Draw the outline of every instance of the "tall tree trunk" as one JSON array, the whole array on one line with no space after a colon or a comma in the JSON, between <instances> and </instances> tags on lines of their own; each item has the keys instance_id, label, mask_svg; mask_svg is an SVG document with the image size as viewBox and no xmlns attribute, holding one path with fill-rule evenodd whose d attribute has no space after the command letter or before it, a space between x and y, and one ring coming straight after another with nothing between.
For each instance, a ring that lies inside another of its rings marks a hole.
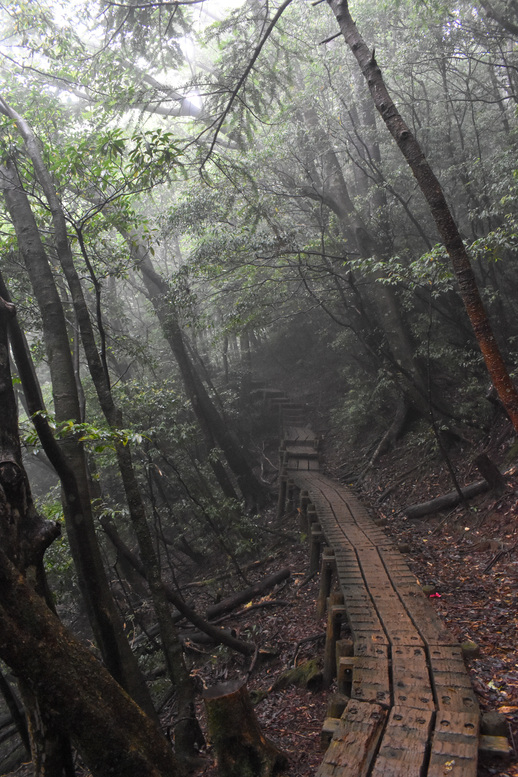
<instances>
[{"instance_id":1,"label":"tall tree trunk","mask_svg":"<svg viewBox=\"0 0 518 777\"><path fill-rule=\"evenodd\" d=\"M251 506L264 503L265 496L264 489L254 474L244 454L211 399L204 385L193 366L186 349L183 336L174 306L168 301L169 293L168 285L154 269L145 248L141 246L136 247L130 243L131 249L136 259L149 295L162 328L163 333L169 343L178 365L187 394L209 450L217 445L221 448L231 470L235 476L242 495ZM215 473L225 492L230 496L229 485L225 485L224 469Z\"/></svg>"},{"instance_id":2,"label":"tall tree trunk","mask_svg":"<svg viewBox=\"0 0 518 777\"><path fill-rule=\"evenodd\" d=\"M114 677L151 716L155 713L146 685L124 633L107 581L95 533L84 450L73 436L59 443L67 465L67 479L62 480L66 526L79 584L95 638L107 667ZM52 383L56 420L61 421L80 419L80 413L73 366L62 305L33 214L20 180L12 164L8 163L0 166L0 184L16 233L20 252L23 257L41 315Z\"/></svg>"},{"instance_id":3,"label":"tall tree trunk","mask_svg":"<svg viewBox=\"0 0 518 777\"><path fill-rule=\"evenodd\" d=\"M367 83L376 107L410 167L429 206L437 228L451 261L460 293L491 379L516 431L518 431L518 393L510 377L490 325L479 291L469 258L439 182L425 157L419 144L397 110L389 94L374 56L361 36L350 14L347 0L327 0L336 17L345 40L356 58Z\"/></svg>"},{"instance_id":4,"label":"tall tree trunk","mask_svg":"<svg viewBox=\"0 0 518 777\"><path fill-rule=\"evenodd\" d=\"M24 574L27 567L31 568L31 583L36 592L49 604L51 600L48 594L42 560L45 543L49 544L60 532L58 524L40 522L42 535L45 539L40 553L36 547L34 556L29 549L34 540L34 527L39 521L30 498L26 477L21 467L21 453L18 436L16 404L12 387L7 380L10 376L7 340L7 328L8 318L14 318L14 305L0 297L0 374L4 376L4 382L0 381L0 406L2 410L2 423L0 427L0 543L16 562ZM28 735L35 777L73 777L74 772L69 739L58 731L40 701L21 679L17 679L25 710L24 730L21 734L25 745ZM8 521L9 511L16 516L19 511L25 514L25 524L16 523L16 517Z\"/></svg>"}]
</instances>

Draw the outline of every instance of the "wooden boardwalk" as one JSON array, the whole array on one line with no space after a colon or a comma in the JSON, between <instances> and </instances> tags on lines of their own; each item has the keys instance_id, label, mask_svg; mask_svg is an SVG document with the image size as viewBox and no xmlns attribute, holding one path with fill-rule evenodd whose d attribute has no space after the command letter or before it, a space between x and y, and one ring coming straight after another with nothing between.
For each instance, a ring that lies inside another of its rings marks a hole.
<instances>
[{"instance_id":1,"label":"wooden boardwalk","mask_svg":"<svg viewBox=\"0 0 518 777\"><path fill-rule=\"evenodd\" d=\"M299 511L302 529L311 540L311 564L321 564L321 603L327 601L328 626L324 678L338 674L338 689L345 693L342 717L325 720L324 729L331 740L316 777L476 777L479 742L479 710L460 648L435 613L403 557L350 490L323 475L319 470L317 437L301 423L303 415L280 395L267 401L280 408L284 419L279 504L279 513L291 508ZM350 641L341 639L342 620L348 625ZM325 600L330 591L334 574L335 593Z\"/></svg>"}]
</instances>

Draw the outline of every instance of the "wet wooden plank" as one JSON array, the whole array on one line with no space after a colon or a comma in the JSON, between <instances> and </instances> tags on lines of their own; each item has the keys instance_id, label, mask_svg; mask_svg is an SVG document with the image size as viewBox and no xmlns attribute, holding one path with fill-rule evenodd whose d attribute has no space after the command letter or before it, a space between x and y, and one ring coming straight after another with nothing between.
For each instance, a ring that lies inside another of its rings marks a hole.
<instances>
[{"instance_id":1,"label":"wet wooden plank","mask_svg":"<svg viewBox=\"0 0 518 777\"><path fill-rule=\"evenodd\" d=\"M455 644L450 646L434 645L429 647L432 678L439 710L457 711L461 713L475 713L478 709L478 703L462 657L462 651L459 645Z\"/></svg>"},{"instance_id":2,"label":"wet wooden plank","mask_svg":"<svg viewBox=\"0 0 518 777\"><path fill-rule=\"evenodd\" d=\"M285 452L289 457L308 458L318 459L319 454L314 448L310 447L305 447L299 446L290 445L286 447Z\"/></svg>"},{"instance_id":3,"label":"wet wooden plank","mask_svg":"<svg viewBox=\"0 0 518 777\"><path fill-rule=\"evenodd\" d=\"M391 697L389 673L389 662L388 657L377 655L362 655L355 657L355 661L352 669L352 679L351 698L372 702L388 706L391 702Z\"/></svg>"},{"instance_id":4,"label":"wet wooden plank","mask_svg":"<svg viewBox=\"0 0 518 777\"><path fill-rule=\"evenodd\" d=\"M429 646L430 660L432 666L444 670L445 666L452 666L457 669L465 666L461 646L457 643L446 645L440 643L436 644L432 642Z\"/></svg>"},{"instance_id":5,"label":"wet wooden plank","mask_svg":"<svg viewBox=\"0 0 518 777\"><path fill-rule=\"evenodd\" d=\"M434 611L432 606L420 589L411 588L399 589L399 594L404 605L413 621L418 624L421 635L427 644L455 644L455 640L442 621Z\"/></svg>"},{"instance_id":6,"label":"wet wooden plank","mask_svg":"<svg viewBox=\"0 0 518 777\"><path fill-rule=\"evenodd\" d=\"M318 437L312 430L307 427L300 427L287 424L283 437L286 444L301 442L310 443L317 445L318 443Z\"/></svg>"},{"instance_id":7,"label":"wet wooden plank","mask_svg":"<svg viewBox=\"0 0 518 777\"><path fill-rule=\"evenodd\" d=\"M334 549L337 572L354 641L354 657L346 660L351 676L351 702L365 710L393 705L385 732L377 734L379 750L376 756L370 749L367 723L360 717L339 724L329 751L318 773L319 777L361 777L367 773L381 777L421 777L425 774L427 754L431 757L426 777L476 777L478 738L478 706L459 647L422 592L405 560L382 531L371 520L366 510L346 488L334 483L321 474L299 469L294 478L298 486L308 490L329 545ZM362 736L357 740L358 721Z\"/></svg>"},{"instance_id":8,"label":"wet wooden plank","mask_svg":"<svg viewBox=\"0 0 518 777\"><path fill-rule=\"evenodd\" d=\"M475 712L478 708L478 702L475 694L470 684L467 675L462 675L452 676L451 680L446 686L439 683L437 678L433 672L432 677L439 710L463 713Z\"/></svg>"},{"instance_id":9,"label":"wet wooden plank","mask_svg":"<svg viewBox=\"0 0 518 777\"><path fill-rule=\"evenodd\" d=\"M347 705L333 736L331 743L327 750L322 763L317 772L317 777L366 777L370 769L371 763L375 755L379 740L382 733L387 713L380 705L351 700Z\"/></svg>"},{"instance_id":10,"label":"wet wooden plank","mask_svg":"<svg viewBox=\"0 0 518 777\"><path fill-rule=\"evenodd\" d=\"M383 643L379 643L375 641L364 643L354 643L354 656L367 656L381 658L389 658L388 645Z\"/></svg>"},{"instance_id":11,"label":"wet wooden plank","mask_svg":"<svg viewBox=\"0 0 518 777\"><path fill-rule=\"evenodd\" d=\"M479 715L472 713L451 712L440 711L437 715L432 737L430 761L426 777L476 777L477 772Z\"/></svg>"},{"instance_id":12,"label":"wet wooden plank","mask_svg":"<svg viewBox=\"0 0 518 777\"><path fill-rule=\"evenodd\" d=\"M383 630L375 632L368 630L366 631L358 631L354 633L355 654L361 655L364 648L369 649L371 645L384 645L388 646L388 640Z\"/></svg>"},{"instance_id":13,"label":"wet wooden plank","mask_svg":"<svg viewBox=\"0 0 518 777\"><path fill-rule=\"evenodd\" d=\"M425 651L422 647L400 645L392 648L392 677L394 704L425 710L435 710L435 705Z\"/></svg>"},{"instance_id":14,"label":"wet wooden plank","mask_svg":"<svg viewBox=\"0 0 518 777\"><path fill-rule=\"evenodd\" d=\"M434 713L428 710L418 710L395 705L391 712L376 760L372 772L372 777L420 777L425 763L427 747Z\"/></svg>"}]
</instances>

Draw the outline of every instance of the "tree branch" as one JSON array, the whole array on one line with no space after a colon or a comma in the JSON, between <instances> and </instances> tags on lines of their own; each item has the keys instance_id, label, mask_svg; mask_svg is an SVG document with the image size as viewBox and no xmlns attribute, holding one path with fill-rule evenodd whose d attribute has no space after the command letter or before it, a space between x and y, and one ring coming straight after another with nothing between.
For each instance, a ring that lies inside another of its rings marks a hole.
<instances>
[{"instance_id":1,"label":"tree branch","mask_svg":"<svg viewBox=\"0 0 518 777\"><path fill-rule=\"evenodd\" d=\"M236 87L233 91L229 101L220 118L216 123L216 129L207 154L202 166L205 164L214 149L219 133L225 120L230 112L233 104L236 99L241 88L245 82L253 68L262 50L262 49L283 13L293 0L285 0L285 2L280 6L267 28L262 38L256 48Z\"/></svg>"}]
</instances>

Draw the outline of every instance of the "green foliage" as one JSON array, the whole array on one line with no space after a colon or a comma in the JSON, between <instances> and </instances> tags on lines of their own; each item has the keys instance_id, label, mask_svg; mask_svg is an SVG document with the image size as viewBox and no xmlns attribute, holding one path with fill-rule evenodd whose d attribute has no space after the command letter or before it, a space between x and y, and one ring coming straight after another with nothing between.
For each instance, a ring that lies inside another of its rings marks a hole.
<instances>
[{"instance_id":1,"label":"green foliage","mask_svg":"<svg viewBox=\"0 0 518 777\"><path fill-rule=\"evenodd\" d=\"M106 427L100 427L87 422L79 423L72 420L57 423L51 415L40 410L36 415L44 416L47 420L57 439L63 439L74 436L78 442L84 442L96 453L102 453L109 450L115 451L117 445L141 445L146 438L144 434L128 429L114 429ZM24 441L27 446L36 446L38 442L37 432L33 431L26 436Z\"/></svg>"},{"instance_id":2,"label":"green foliage","mask_svg":"<svg viewBox=\"0 0 518 777\"><path fill-rule=\"evenodd\" d=\"M107 40L112 46L120 45L129 55L143 57L149 62L158 57L165 66L180 65L183 60L181 40L189 32L188 9L179 4L141 4L118 5L109 2L101 4L105 22Z\"/></svg>"},{"instance_id":3,"label":"green foliage","mask_svg":"<svg viewBox=\"0 0 518 777\"><path fill-rule=\"evenodd\" d=\"M351 445L357 445L360 440L372 444L380 430L386 430L390 424L393 416L393 409L399 393L393 375L384 368L374 375L345 367L342 376L346 386L340 402L331 413L332 422L340 429L340 436ZM335 349L339 346L341 338L337 338Z\"/></svg>"}]
</instances>

